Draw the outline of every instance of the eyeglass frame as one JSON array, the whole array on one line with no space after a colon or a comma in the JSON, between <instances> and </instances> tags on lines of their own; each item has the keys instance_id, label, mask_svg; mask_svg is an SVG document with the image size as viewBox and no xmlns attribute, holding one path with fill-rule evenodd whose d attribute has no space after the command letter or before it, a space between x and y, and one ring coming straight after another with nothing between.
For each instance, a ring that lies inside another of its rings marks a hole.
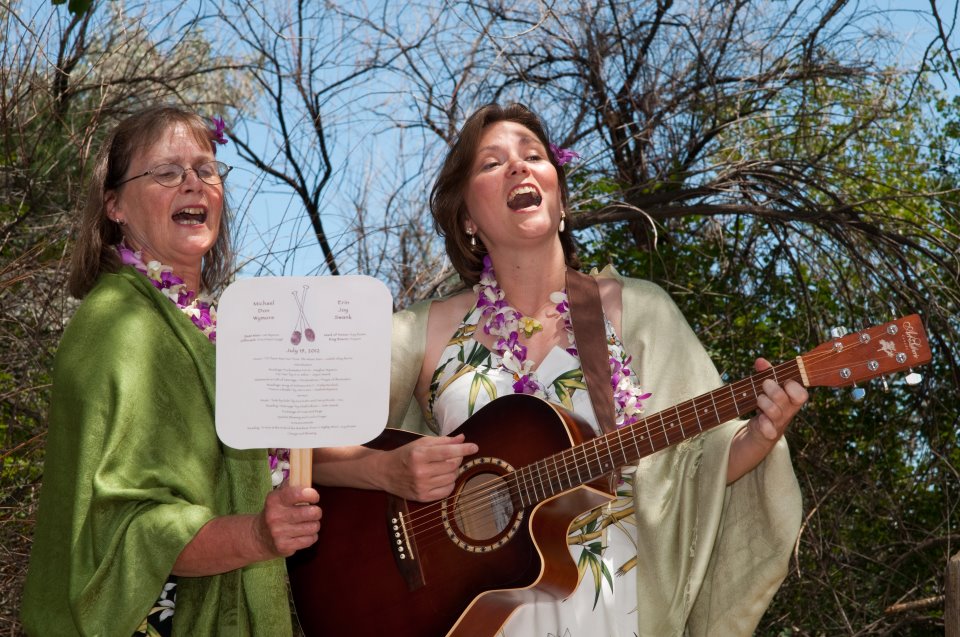
<instances>
[{"instance_id":1,"label":"eyeglass frame","mask_svg":"<svg viewBox=\"0 0 960 637\"><path fill-rule=\"evenodd\" d=\"M148 176L153 177L155 182L162 186L170 188L178 187L184 183L186 179L187 172L192 170L197 176L199 180L208 185L221 185L233 167L225 163L218 160L212 160L199 165L198 167L202 167L210 164L217 164L217 169L216 174L220 180L212 184L200 176L198 169L191 166L186 167L175 163L166 163L157 165L141 174L130 177L117 183L114 187L118 187L136 179ZM155 174L156 171L165 166L174 166L180 169L179 180L175 183L170 184L164 183L158 180ZM225 170L221 175L220 170L221 165Z\"/></svg>"}]
</instances>

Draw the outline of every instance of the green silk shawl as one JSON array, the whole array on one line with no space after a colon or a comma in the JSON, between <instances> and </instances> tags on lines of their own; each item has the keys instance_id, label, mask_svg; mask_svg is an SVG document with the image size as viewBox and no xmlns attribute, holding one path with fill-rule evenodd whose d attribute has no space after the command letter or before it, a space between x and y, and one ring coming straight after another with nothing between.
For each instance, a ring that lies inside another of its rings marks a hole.
<instances>
[{"instance_id":1,"label":"green silk shawl","mask_svg":"<svg viewBox=\"0 0 960 637\"><path fill-rule=\"evenodd\" d=\"M638 634L642 637L751 636L785 575L801 523L801 497L785 440L781 439L762 464L730 486L725 485L730 441L743 422L733 421L646 458L638 464L635 485L636 522L639 541L636 572L638 588ZM595 276L613 278L623 285L622 340L644 390L652 392L644 411L649 415L719 387L723 383L707 353L670 297L654 283L619 276L611 267ZM394 315L390 426L431 433L412 394L423 362L429 302L423 302Z\"/></svg>"},{"instance_id":2,"label":"green silk shawl","mask_svg":"<svg viewBox=\"0 0 960 637\"><path fill-rule=\"evenodd\" d=\"M40 506L21 613L28 634L45 637L83 635L130 637L153 606L182 549L211 518L228 514L260 512L271 485L266 451L225 448L216 437L214 415L215 348L181 311L132 268L124 267L118 274L103 274L68 325L56 355ZM292 633L283 560L277 559L214 576L178 578L174 635L288 635Z\"/></svg>"}]
</instances>

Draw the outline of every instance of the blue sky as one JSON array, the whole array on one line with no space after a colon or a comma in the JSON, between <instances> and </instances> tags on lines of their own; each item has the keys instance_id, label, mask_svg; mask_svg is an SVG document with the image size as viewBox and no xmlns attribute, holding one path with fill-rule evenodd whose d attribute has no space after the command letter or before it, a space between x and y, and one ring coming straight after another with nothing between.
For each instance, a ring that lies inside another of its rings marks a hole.
<instances>
[{"instance_id":1,"label":"blue sky","mask_svg":"<svg viewBox=\"0 0 960 637\"><path fill-rule=\"evenodd\" d=\"M273 251L276 255L269 261L260 259L241 270L241 276L272 275L307 275L326 274L321 253L298 199L286 188L272 183L239 158L234 145L228 145L220 151L220 158L235 167L229 178L230 196L240 223L235 224L235 237L239 239L240 256L247 259ZM355 183L343 177L368 172L394 156L390 145L396 141L396 135L373 133L380 122L370 119L337 129L332 150L336 172L325 194L324 223L334 249L340 252L354 237L349 228L355 204L348 184ZM929 2L917 0L893 0L858 3L854 8L859 11L876 11L879 28L896 33L902 48L892 51L894 65L908 68L915 65L923 53L923 48L935 35ZM938 8L944 20L956 19L957 6L938 2ZM342 273L357 273L354 265L342 259ZM380 204L372 198L368 208L375 211ZM253 133L251 138L255 144L266 142ZM372 99L370 95L359 94L357 100Z\"/></svg>"}]
</instances>

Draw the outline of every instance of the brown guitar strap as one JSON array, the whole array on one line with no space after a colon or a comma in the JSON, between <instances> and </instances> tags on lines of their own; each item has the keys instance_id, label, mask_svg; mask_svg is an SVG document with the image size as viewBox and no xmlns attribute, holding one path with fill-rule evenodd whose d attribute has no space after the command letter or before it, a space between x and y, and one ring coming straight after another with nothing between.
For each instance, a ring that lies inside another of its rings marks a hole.
<instances>
[{"instance_id":1,"label":"brown guitar strap","mask_svg":"<svg viewBox=\"0 0 960 637\"><path fill-rule=\"evenodd\" d=\"M566 284L570 316L586 385L597 420L603 432L607 433L616 429L613 390L610 383L611 376L607 341L599 288L595 278L569 268L566 273Z\"/></svg>"}]
</instances>

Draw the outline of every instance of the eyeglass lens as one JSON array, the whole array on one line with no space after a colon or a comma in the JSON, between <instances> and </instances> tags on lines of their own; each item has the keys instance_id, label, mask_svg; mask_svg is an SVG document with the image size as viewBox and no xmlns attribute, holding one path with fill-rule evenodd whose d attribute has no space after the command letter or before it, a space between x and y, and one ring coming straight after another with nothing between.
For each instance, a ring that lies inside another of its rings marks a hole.
<instances>
[{"instance_id":1,"label":"eyeglass lens","mask_svg":"<svg viewBox=\"0 0 960 637\"><path fill-rule=\"evenodd\" d=\"M176 164L165 164L157 166L149 172L157 182L163 185L175 186L181 184L185 179L187 170L193 170L202 181L211 185L219 185L232 167L218 161L212 161L201 165L196 168L185 168Z\"/></svg>"}]
</instances>

